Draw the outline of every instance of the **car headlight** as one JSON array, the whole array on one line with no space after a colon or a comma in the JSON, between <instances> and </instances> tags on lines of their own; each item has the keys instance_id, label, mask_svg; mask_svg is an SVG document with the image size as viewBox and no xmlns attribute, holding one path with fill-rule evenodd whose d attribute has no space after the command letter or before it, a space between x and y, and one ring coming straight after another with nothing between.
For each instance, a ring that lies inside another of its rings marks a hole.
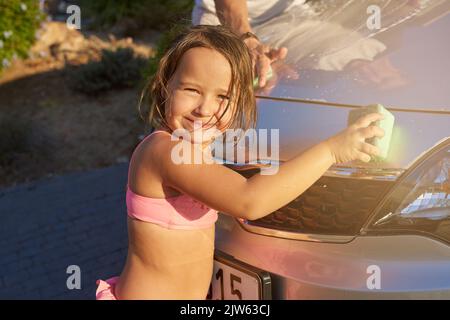
<instances>
[{"instance_id":1,"label":"car headlight","mask_svg":"<svg viewBox=\"0 0 450 320\"><path fill-rule=\"evenodd\" d=\"M365 234L396 234L403 233L421 234L439 239L450 243L450 138L433 148L433 150L422 157L418 163L403 175L392 188L367 226L361 233Z\"/></svg>"}]
</instances>

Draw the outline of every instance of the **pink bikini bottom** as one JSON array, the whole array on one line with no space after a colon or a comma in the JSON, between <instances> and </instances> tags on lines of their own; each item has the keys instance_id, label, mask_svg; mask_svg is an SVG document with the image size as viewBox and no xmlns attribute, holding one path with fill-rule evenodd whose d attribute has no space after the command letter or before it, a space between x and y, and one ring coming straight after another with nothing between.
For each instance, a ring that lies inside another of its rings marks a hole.
<instances>
[{"instance_id":1,"label":"pink bikini bottom","mask_svg":"<svg viewBox=\"0 0 450 320\"><path fill-rule=\"evenodd\" d=\"M106 280L97 280L96 283L98 287L97 286L96 295L96 300L117 300L117 299L114 293L116 284L119 278L118 276L114 277L113 277Z\"/></svg>"},{"instance_id":2,"label":"pink bikini bottom","mask_svg":"<svg viewBox=\"0 0 450 320\"><path fill-rule=\"evenodd\" d=\"M115 288L119 278L118 276L103 280L97 280L96 282L97 286L96 295L96 300L118 300L116 296L115 295ZM209 300L209 298L205 296L205 299Z\"/></svg>"}]
</instances>

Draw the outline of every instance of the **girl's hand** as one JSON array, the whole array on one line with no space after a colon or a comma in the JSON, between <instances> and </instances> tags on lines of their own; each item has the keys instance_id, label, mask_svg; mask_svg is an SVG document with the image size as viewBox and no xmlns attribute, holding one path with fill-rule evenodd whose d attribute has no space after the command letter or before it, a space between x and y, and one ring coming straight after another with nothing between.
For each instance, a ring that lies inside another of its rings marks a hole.
<instances>
[{"instance_id":1,"label":"girl's hand","mask_svg":"<svg viewBox=\"0 0 450 320\"><path fill-rule=\"evenodd\" d=\"M376 156L380 154L379 148L371 144L365 142L365 140L375 136L380 138L384 136L384 130L375 125L369 125L375 121L382 120L384 116L378 113L372 113L358 119L357 121L336 135L326 140L332 154L335 163L343 163L355 160L360 160L364 162L368 162L371 160L371 156Z\"/></svg>"}]
</instances>

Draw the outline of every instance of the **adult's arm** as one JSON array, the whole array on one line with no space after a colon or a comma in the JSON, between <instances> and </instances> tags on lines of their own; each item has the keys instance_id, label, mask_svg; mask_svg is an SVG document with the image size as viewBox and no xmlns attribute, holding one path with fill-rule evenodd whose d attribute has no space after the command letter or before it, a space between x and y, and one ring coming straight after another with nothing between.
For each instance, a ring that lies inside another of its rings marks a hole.
<instances>
[{"instance_id":1,"label":"adult's arm","mask_svg":"<svg viewBox=\"0 0 450 320\"><path fill-rule=\"evenodd\" d=\"M239 35L242 35L247 32L253 32L249 22L248 9L246 0L215 0L215 6L218 17L222 25L229 27L232 30ZM285 58L287 52L287 48L272 48L262 43L257 39L251 37L244 40L251 52L255 72L259 79L258 87L264 87L266 84L268 72L271 64L277 60Z\"/></svg>"},{"instance_id":2,"label":"adult's arm","mask_svg":"<svg viewBox=\"0 0 450 320\"><path fill-rule=\"evenodd\" d=\"M247 32L252 32L252 30L248 20L248 13L247 2L244 0L215 0L216 13L222 25L229 27L232 30L240 35L241 35Z\"/></svg>"}]
</instances>

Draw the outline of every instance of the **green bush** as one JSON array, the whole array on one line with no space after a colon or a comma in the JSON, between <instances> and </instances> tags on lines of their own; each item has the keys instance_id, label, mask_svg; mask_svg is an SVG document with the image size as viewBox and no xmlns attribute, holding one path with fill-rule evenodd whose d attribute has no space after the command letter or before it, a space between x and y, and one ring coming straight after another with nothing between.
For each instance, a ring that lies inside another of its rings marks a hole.
<instances>
[{"instance_id":1,"label":"green bush","mask_svg":"<svg viewBox=\"0 0 450 320\"><path fill-rule=\"evenodd\" d=\"M44 14L39 10L39 0L0 0L0 72L10 64L11 60L17 57L27 58L28 52L36 37L35 34L41 22L44 18Z\"/></svg>"},{"instance_id":2,"label":"green bush","mask_svg":"<svg viewBox=\"0 0 450 320\"><path fill-rule=\"evenodd\" d=\"M70 73L72 89L88 94L93 94L114 88L119 88L132 87L139 83L141 76L141 71L146 62L146 59L134 55L134 51L130 48L119 48L115 51L102 49L102 57L100 61L93 61L79 67Z\"/></svg>"},{"instance_id":3,"label":"green bush","mask_svg":"<svg viewBox=\"0 0 450 320\"><path fill-rule=\"evenodd\" d=\"M194 0L135 0L131 1L127 0L82 0L81 5L84 11L95 20L94 25L101 26L111 26L126 18L130 18L139 28L147 28L160 30L164 30L172 23L181 19L190 19L190 15L194 5Z\"/></svg>"}]
</instances>

